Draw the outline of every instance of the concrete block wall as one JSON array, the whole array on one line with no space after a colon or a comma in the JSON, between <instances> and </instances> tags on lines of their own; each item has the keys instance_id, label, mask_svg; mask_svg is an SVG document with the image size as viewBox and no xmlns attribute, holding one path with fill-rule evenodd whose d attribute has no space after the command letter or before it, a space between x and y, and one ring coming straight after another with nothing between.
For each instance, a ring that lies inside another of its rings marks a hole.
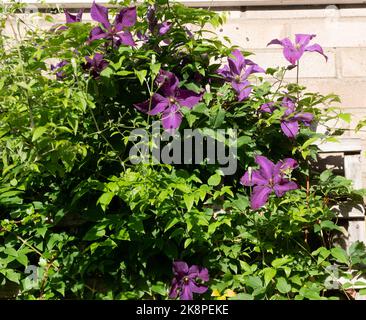
<instances>
[{"instance_id":1,"label":"concrete block wall","mask_svg":"<svg viewBox=\"0 0 366 320\"><path fill-rule=\"evenodd\" d=\"M280 46L273 46L267 47L267 43L274 38L294 37L295 33L308 33L317 35L313 41L320 44L329 58L327 63L321 55L315 53L305 53L301 60L300 71L300 84L305 85L310 91L318 91L324 94L335 93L341 96L343 110L352 114L352 120L350 124L343 122L336 124L348 129L345 135L349 137L361 137L364 155L366 150L366 129L356 134L354 129L360 119L366 118L366 4L359 5L275 6L271 7L267 6L255 7L251 6L217 7L212 7L211 10L228 13L227 23L221 28L216 31L223 36L229 36L234 44L239 45L245 49L254 53L253 60L263 67L287 65ZM362 166L363 186L366 187L366 154L362 160ZM288 73L288 80L293 81L296 75L294 70ZM63 15L56 15L56 21L63 22ZM85 14L83 20L90 20L89 14Z\"/></svg>"}]
</instances>

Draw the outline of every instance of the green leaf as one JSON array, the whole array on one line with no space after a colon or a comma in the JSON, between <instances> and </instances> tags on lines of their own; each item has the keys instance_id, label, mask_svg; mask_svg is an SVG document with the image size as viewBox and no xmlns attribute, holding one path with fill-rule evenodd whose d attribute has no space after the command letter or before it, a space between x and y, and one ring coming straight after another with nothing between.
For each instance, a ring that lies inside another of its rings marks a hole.
<instances>
[{"instance_id":1,"label":"green leaf","mask_svg":"<svg viewBox=\"0 0 366 320\"><path fill-rule=\"evenodd\" d=\"M18 284L19 284L20 276L21 275L14 270L10 269L6 269L4 274L3 270L2 272L8 280L9 280Z\"/></svg>"},{"instance_id":2,"label":"green leaf","mask_svg":"<svg viewBox=\"0 0 366 320\"><path fill-rule=\"evenodd\" d=\"M19 254L16 259L16 260L24 266L27 267L29 262L28 259L28 257L24 254Z\"/></svg>"},{"instance_id":3,"label":"green leaf","mask_svg":"<svg viewBox=\"0 0 366 320\"><path fill-rule=\"evenodd\" d=\"M292 261L292 259L287 257L282 257L284 258L278 258L272 261L271 265L275 268L278 268Z\"/></svg>"},{"instance_id":4,"label":"green leaf","mask_svg":"<svg viewBox=\"0 0 366 320\"><path fill-rule=\"evenodd\" d=\"M331 254L338 262L343 263L348 265L349 263L348 257L346 251L340 247L335 247L330 250Z\"/></svg>"},{"instance_id":5,"label":"green leaf","mask_svg":"<svg viewBox=\"0 0 366 320\"><path fill-rule=\"evenodd\" d=\"M319 178L321 182L325 182L331 177L332 173L332 171L330 170L326 170L324 171L320 174Z\"/></svg>"},{"instance_id":6,"label":"green leaf","mask_svg":"<svg viewBox=\"0 0 366 320\"><path fill-rule=\"evenodd\" d=\"M214 128L219 128L222 124L224 122L225 116L225 112L226 114L225 110L220 109L217 114L214 121L213 128L216 129Z\"/></svg>"},{"instance_id":7,"label":"green leaf","mask_svg":"<svg viewBox=\"0 0 366 320\"><path fill-rule=\"evenodd\" d=\"M189 247L188 246L192 243L192 239L191 238L187 238L189 239L186 239L184 243L184 247L185 249Z\"/></svg>"},{"instance_id":8,"label":"green leaf","mask_svg":"<svg viewBox=\"0 0 366 320\"><path fill-rule=\"evenodd\" d=\"M359 291L359 295L364 296L366 296L366 289L362 289Z\"/></svg>"},{"instance_id":9,"label":"green leaf","mask_svg":"<svg viewBox=\"0 0 366 320\"><path fill-rule=\"evenodd\" d=\"M106 234L105 227L107 226L103 225L95 225L87 232L83 238L83 240L90 241L98 239L102 237Z\"/></svg>"},{"instance_id":10,"label":"green leaf","mask_svg":"<svg viewBox=\"0 0 366 320\"><path fill-rule=\"evenodd\" d=\"M188 211L191 211L192 207L194 203L194 198L195 198L194 194L184 194L183 198Z\"/></svg>"},{"instance_id":11,"label":"green leaf","mask_svg":"<svg viewBox=\"0 0 366 320\"><path fill-rule=\"evenodd\" d=\"M254 300L254 297L252 295L245 293L238 293L237 295L228 299L229 300Z\"/></svg>"},{"instance_id":12,"label":"green leaf","mask_svg":"<svg viewBox=\"0 0 366 320\"><path fill-rule=\"evenodd\" d=\"M349 113L340 113L339 112L338 117L348 123L352 122L351 121L351 114Z\"/></svg>"},{"instance_id":13,"label":"green leaf","mask_svg":"<svg viewBox=\"0 0 366 320\"><path fill-rule=\"evenodd\" d=\"M115 239L125 241L130 241L130 236L127 230L126 229L122 229L118 231L118 233L112 238Z\"/></svg>"},{"instance_id":14,"label":"green leaf","mask_svg":"<svg viewBox=\"0 0 366 320\"><path fill-rule=\"evenodd\" d=\"M290 283L289 285L286 279L282 277L278 278L277 281L276 287L281 293L285 294L291 291L291 287Z\"/></svg>"},{"instance_id":15,"label":"green leaf","mask_svg":"<svg viewBox=\"0 0 366 320\"><path fill-rule=\"evenodd\" d=\"M237 199L233 201L233 205L241 211L245 211L249 206L249 198L246 196L239 194L237 194L238 199Z\"/></svg>"},{"instance_id":16,"label":"green leaf","mask_svg":"<svg viewBox=\"0 0 366 320\"><path fill-rule=\"evenodd\" d=\"M261 288L262 286L262 280L257 276L249 276L245 282L248 286L254 289Z\"/></svg>"},{"instance_id":17,"label":"green leaf","mask_svg":"<svg viewBox=\"0 0 366 320\"><path fill-rule=\"evenodd\" d=\"M237 148L239 148L245 145L247 145L252 141L251 137L247 136L242 136L237 139Z\"/></svg>"},{"instance_id":18,"label":"green leaf","mask_svg":"<svg viewBox=\"0 0 366 320\"><path fill-rule=\"evenodd\" d=\"M147 70L138 70L134 69L134 72L137 77L139 80L141 85L143 85L144 82L146 78L147 72Z\"/></svg>"},{"instance_id":19,"label":"green leaf","mask_svg":"<svg viewBox=\"0 0 366 320\"><path fill-rule=\"evenodd\" d=\"M163 296L166 296L167 294L167 289L164 283L163 282L159 282L157 283L152 285L151 287L151 291L159 294Z\"/></svg>"},{"instance_id":20,"label":"green leaf","mask_svg":"<svg viewBox=\"0 0 366 320\"><path fill-rule=\"evenodd\" d=\"M32 142L33 142L40 138L48 129L48 128L44 126L42 127L38 127L34 129L32 137Z\"/></svg>"},{"instance_id":21,"label":"green leaf","mask_svg":"<svg viewBox=\"0 0 366 320\"><path fill-rule=\"evenodd\" d=\"M97 202L97 204L100 204L102 208L103 211L106 211L107 208L112 199L115 195L115 193L111 192L106 192L108 193L103 193L99 198Z\"/></svg>"},{"instance_id":22,"label":"green leaf","mask_svg":"<svg viewBox=\"0 0 366 320\"><path fill-rule=\"evenodd\" d=\"M274 277L275 276L277 272L276 269L272 268L266 268L262 271L264 272L264 276L265 286L267 286Z\"/></svg>"},{"instance_id":23,"label":"green leaf","mask_svg":"<svg viewBox=\"0 0 366 320\"><path fill-rule=\"evenodd\" d=\"M217 186L221 181L221 176L217 173L213 175L208 179L208 185L213 186Z\"/></svg>"},{"instance_id":24,"label":"green leaf","mask_svg":"<svg viewBox=\"0 0 366 320\"><path fill-rule=\"evenodd\" d=\"M156 76L159 72L161 68L161 63L153 63L155 64L150 64L150 69L153 76Z\"/></svg>"},{"instance_id":25,"label":"green leaf","mask_svg":"<svg viewBox=\"0 0 366 320\"><path fill-rule=\"evenodd\" d=\"M164 230L164 232L166 232L180 221L178 218L175 217L169 221Z\"/></svg>"},{"instance_id":26,"label":"green leaf","mask_svg":"<svg viewBox=\"0 0 366 320\"><path fill-rule=\"evenodd\" d=\"M102 70L100 74L102 77L109 78L114 74L114 70L112 68L108 67L106 68L103 70Z\"/></svg>"}]
</instances>

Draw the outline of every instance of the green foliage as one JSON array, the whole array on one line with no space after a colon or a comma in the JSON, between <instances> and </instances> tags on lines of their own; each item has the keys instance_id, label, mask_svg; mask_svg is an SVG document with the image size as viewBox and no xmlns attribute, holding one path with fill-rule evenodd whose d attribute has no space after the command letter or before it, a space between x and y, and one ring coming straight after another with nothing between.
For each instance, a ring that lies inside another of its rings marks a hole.
<instances>
[{"instance_id":1,"label":"green foliage","mask_svg":"<svg viewBox=\"0 0 366 320\"><path fill-rule=\"evenodd\" d=\"M171 21L173 26L169 36L170 42L162 45L162 37L151 38L148 44L131 47L108 48L106 57L110 64L96 80L84 69L85 57L105 49L103 41L86 42L92 26L88 23L72 23L62 32L28 30L22 41L12 42L13 37L2 35L0 48L0 285L19 284L19 299L167 299L172 273L172 261L179 259L209 268L210 277L209 289L203 298L217 297L235 299L319 299L347 297L341 286L335 293L326 286L330 265L337 264L342 276L350 270L361 270L366 263L365 248L359 243L353 245L348 253L332 245L331 232L345 232L336 223L332 203L360 197L363 193L352 189L351 182L326 170L320 174L312 169L311 164L318 152L315 141L333 139L339 132L330 127L324 135L303 126L296 140L289 140L281 131L279 126L284 110L268 115L258 113L259 106L266 102L281 100L285 91L289 97L299 98L298 109L313 113L317 122L322 124L337 118L348 120L333 104L338 102L337 96L309 93L301 85L284 82L286 68L268 69L266 73L274 77L274 83L255 77L251 98L238 103L230 86L218 80L217 69L232 50L207 29L221 25L225 18L208 10L188 8L179 4L159 0L158 21ZM232 176L223 176L218 165L176 165L148 164L132 165L128 157L132 143L127 139L134 128L151 128L152 118L139 112L132 105L150 97L158 89L153 81L162 67L179 75L181 87L198 92L209 86L201 102L192 109L182 109L184 119L181 128L199 129L209 134L215 129L236 129L238 133L238 171ZM240 185L239 181L244 172L255 165L253 159L255 154L263 154L275 162L289 156L299 160L300 168L294 175L300 188L280 198L271 195L267 206L253 212L249 204L251 190ZM138 22L131 30L133 34L147 31L146 13L150 0L138 6ZM64 79L58 80L50 69L50 58L69 62L63 69ZM18 6L4 9L1 24L4 28L5 19L19 10ZM37 266L36 280L31 280L25 269L29 265ZM190 36L186 29L194 25L194 36ZM26 27L18 20L18 26Z\"/></svg>"}]
</instances>

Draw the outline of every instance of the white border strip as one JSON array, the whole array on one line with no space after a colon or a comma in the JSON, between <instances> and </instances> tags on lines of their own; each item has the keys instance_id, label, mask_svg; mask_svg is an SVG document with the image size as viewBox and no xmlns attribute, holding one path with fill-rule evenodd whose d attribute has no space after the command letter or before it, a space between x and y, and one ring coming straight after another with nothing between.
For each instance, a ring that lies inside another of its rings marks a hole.
<instances>
[{"instance_id":1,"label":"white border strip","mask_svg":"<svg viewBox=\"0 0 366 320\"><path fill-rule=\"evenodd\" d=\"M366 0L176 0L188 6L195 7L224 7L247 6L275 6L298 5L323 5L334 4L332 5L341 4L364 4L366 7ZM19 0L18 1L34 6L41 8L50 7L60 7L79 8L83 7L88 8L92 5L92 0ZM109 2L108 0L99 0L96 2L106 4ZM11 2L5 0L0 0L0 2L7 4Z\"/></svg>"}]
</instances>

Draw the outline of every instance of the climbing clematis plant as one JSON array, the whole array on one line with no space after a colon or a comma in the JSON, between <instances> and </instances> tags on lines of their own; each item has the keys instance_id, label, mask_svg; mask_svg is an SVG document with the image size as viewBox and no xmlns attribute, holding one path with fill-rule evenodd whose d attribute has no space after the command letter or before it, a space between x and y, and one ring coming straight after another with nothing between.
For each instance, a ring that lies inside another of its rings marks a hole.
<instances>
[{"instance_id":1,"label":"climbing clematis plant","mask_svg":"<svg viewBox=\"0 0 366 320\"><path fill-rule=\"evenodd\" d=\"M251 89L250 83L247 79L251 73L265 73L264 69L263 69L256 64L250 60L245 58L239 50L235 50L231 53L234 58L228 58L228 65L226 65L221 69L218 70L218 72L226 81L231 83L232 88L233 88L237 95L238 101L241 101L247 98L251 92L252 88Z\"/></svg>"},{"instance_id":2,"label":"climbing clematis plant","mask_svg":"<svg viewBox=\"0 0 366 320\"><path fill-rule=\"evenodd\" d=\"M355 257L332 246L331 232L340 231L333 208L349 207L352 201L366 194L352 189L351 181L313 165L322 142L333 142L340 131L327 125L341 119L337 96L311 92L284 77L289 64L264 70L246 57L246 53L222 41L212 30L224 23L225 17L211 10L185 7L179 1L145 0L137 1L125 0L123 8L116 9L117 16L109 17L107 8L93 2L91 16L99 24L81 23L81 14L67 14L66 33L32 28L18 42L8 36L0 37L0 222L0 298L40 300L71 299L159 300L172 299L255 299L260 300L345 298L349 287L338 291L326 285L329 275L328 266L337 265L340 277L349 279L348 269L361 275L359 266L366 264L366 252L359 243L352 247ZM295 64L303 51L320 50L308 44L312 36L297 36L297 43L286 52ZM31 264L40 265L42 280L33 286L23 268ZM3 27L19 14L0 14L0 33L9 34ZM325 133L304 129L313 121L326 128ZM165 132L156 129L155 120L161 121ZM11 12L19 12L19 3ZM139 2L136 8L129 4Z\"/></svg>"},{"instance_id":3,"label":"climbing clematis plant","mask_svg":"<svg viewBox=\"0 0 366 320\"><path fill-rule=\"evenodd\" d=\"M275 164L264 156L256 156L255 161L260 167L258 170L248 171L241 177L240 183L245 186L254 186L250 202L252 209L257 209L263 206L267 201L271 193L274 192L277 197L282 197L286 192L297 189L298 185L294 181L290 181L286 176L289 170L293 170L298 166L297 161L291 158L287 158L278 162Z\"/></svg>"},{"instance_id":4,"label":"climbing clematis plant","mask_svg":"<svg viewBox=\"0 0 366 320\"><path fill-rule=\"evenodd\" d=\"M202 94L198 94L190 90L183 89L179 88L179 79L171 72L163 70L160 70L159 74L156 79L156 82L159 88L159 93L154 93L152 97L146 101L141 103L135 104L136 109L150 115L162 114L162 125L165 130L172 132L180 126L183 117L180 110L183 106L191 109L202 99Z\"/></svg>"},{"instance_id":5,"label":"climbing clematis plant","mask_svg":"<svg viewBox=\"0 0 366 320\"><path fill-rule=\"evenodd\" d=\"M277 39L272 39L267 45L267 46L271 45L276 44L283 46L283 52L284 56L292 65L296 65L304 53L305 52L317 52L325 57L326 61L328 58L324 53L322 47L318 44L309 45L309 42L317 35L311 34L295 34L295 44L289 38L285 38L281 40Z\"/></svg>"},{"instance_id":6,"label":"climbing clematis plant","mask_svg":"<svg viewBox=\"0 0 366 320\"><path fill-rule=\"evenodd\" d=\"M100 23L101 25L94 28L90 31L89 41L101 39L111 40L114 46L118 46L122 44L130 46L134 46L135 44L131 32L127 29L135 25L137 17L136 11L136 7L132 7L124 8L117 14L113 23L110 23L108 15L108 8L97 4L96 4L94 0L91 10L91 15L92 19Z\"/></svg>"}]
</instances>

